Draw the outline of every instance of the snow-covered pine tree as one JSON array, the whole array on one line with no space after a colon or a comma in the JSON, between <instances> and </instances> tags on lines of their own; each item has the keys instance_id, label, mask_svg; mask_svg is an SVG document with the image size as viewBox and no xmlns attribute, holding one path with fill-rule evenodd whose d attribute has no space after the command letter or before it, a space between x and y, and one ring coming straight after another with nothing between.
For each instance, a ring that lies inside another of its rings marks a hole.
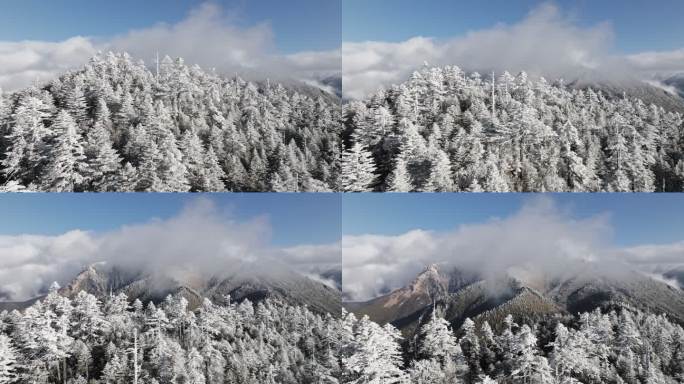
<instances>
[{"instance_id":1,"label":"snow-covered pine tree","mask_svg":"<svg viewBox=\"0 0 684 384\"><path fill-rule=\"evenodd\" d=\"M98 121L86 135L84 147L84 152L87 162L86 173L89 186L85 189L101 192L116 191L120 181L118 177L119 170L121 166L121 159L114 148L108 131L105 126L105 123Z\"/></svg>"},{"instance_id":2,"label":"snow-covered pine tree","mask_svg":"<svg viewBox=\"0 0 684 384\"><path fill-rule=\"evenodd\" d=\"M161 61L159 75L154 74L141 62L134 62L128 54L106 53L95 56L82 68L65 73L49 83L16 91L0 99L0 185L8 185L2 190L27 188L42 190L47 187L45 168L58 143L57 118L63 112L69 113L75 123L77 141L83 143L88 166L78 190L97 191L185 191L191 189L199 191L268 191L277 169L268 169L269 162L277 160L287 163L293 176L292 190L339 190L341 110L339 100L317 89L302 87L295 90L279 85L266 85L221 77L170 58ZM187 132L193 132L201 144L201 155L190 165L185 163L180 144ZM288 151L277 152L284 145ZM187 166L196 167L188 173Z\"/></svg>"},{"instance_id":3,"label":"snow-covered pine tree","mask_svg":"<svg viewBox=\"0 0 684 384\"><path fill-rule=\"evenodd\" d=\"M0 383L7 384L11 383L15 381L18 361L17 362L18 355L13 345L11 340L8 336L0 334Z\"/></svg>"},{"instance_id":4,"label":"snow-covered pine tree","mask_svg":"<svg viewBox=\"0 0 684 384\"><path fill-rule=\"evenodd\" d=\"M358 142L350 150L345 152L342 156L342 169L341 178L344 191L349 192L363 192L370 191L375 179L375 167L372 155L363 148Z\"/></svg>"},{"instance_id":5,"label":"snow-covered pine tree","mask_svg":"<svg viewBox=\"0 0 684 384\"><path fill-rule=\"evenodd\" d=\"M66 192L82 190L87 170L87 166L81 137L77 134L77 125L75 120L71 117L69 113L63 110L59 112L51 128L54 133L55 142L46 155L47 163L41 179L43 188L48 191L57 192Z\"/></svg>"},{"instance_id":6,"label":"snow-covered pine tree","mask_svg":"<svg viewBox=\"0 0 684 384\"><path fill-rule=\"evenodd\" d=\"M451 164L455 190L479 191L682 191L684 179L675 169L682 154L681 146L683 121L681 108L665 111L662 107L646 104L642 100L565 86L561 81L550 82L521 73L515 77L505 72L496 80L484 81L479 74L466 75L457 67L447 66L440 68L425 68L412 74L405 83L377 92L364 100L356 100L345 105L343 138L348 152L357 141L374 157L378 184L373 187L379 191L392 190L395 168L405 166L398 158L404 159L408 175L401 178L412 180L416 190L433 190L427 183L439 150L446 154Z\"/></svg>"}]
</instances>

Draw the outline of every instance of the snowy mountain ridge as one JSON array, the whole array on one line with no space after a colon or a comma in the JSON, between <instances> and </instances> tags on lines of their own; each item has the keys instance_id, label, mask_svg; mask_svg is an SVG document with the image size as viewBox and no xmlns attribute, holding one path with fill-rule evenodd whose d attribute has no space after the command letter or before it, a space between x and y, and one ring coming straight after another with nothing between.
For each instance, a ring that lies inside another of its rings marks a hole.
<instances>
[{"instance_id":1,"label":"snowy mountain ridge","mask_svg":"<svg viewBox=\"0 0 684 384\"><path fill-rule=\"evenodd\" d=\"M578 269L563 277L545 277L525 267L510 268L505 274L498 276L476 276L471 273L466 274L457 268L447 269L431 266L407 286L366 302L344 303L345 307L359 316L367 315L373 320L382 324L391 323L406 332L413 332L425 316L435 310L442 314L457 329L467 317L480 322L486 320L494 327L500 326L504 318L510 314L520 321L538 321L549 315L592 311L598 308L606 308L615 303L624 303L646 311L666 314L677 323L684 324L684 291L669 285L660 280L637 271L614 273L597 273L590 264L584 269ZM430 281L440 288L439 295L431 295L423 281ZM455 277L462 284L447 284ZM464 281L462 275L474 276Z\"/></svg>"},{"instance_id":2,"label":"snowy mountain ridge","mask_svg":"<svg viewBox=\"0 0 684 384\"><path fill-rule=\"evenodd\" d=\"M595 274L589 278L582 276L553 282L541 291L530 286L521 268L517 267L495 278L483 277L456 289L450 289L447 296L416 311L385 323L369 306L379 309L389 296L405 290L413 284L366 303L352 303L344 319L345 329L349 329L351 344L341 352L353 380L369 380L380 377L389 382L490 384L495 383L585 383L589 384L622 383L651 383L670 384L681 383L684 378L684 342L682 292L657 282L603 281ZM427 268L416 280L449 274ZM645 304L674 304L670 311ZM627 300L644 290L639 300ZM585 309L578 309L577 304L585 305ZM654 292L664 297L652 296Z\"/></svg>"},{"instance_id":3,"label":"snowy mountain ridge","mask_svg":"<svg viewBox=\"0 0 684 384\"><path fill-rule=\"evenodd\" d=\"M248 299L253 302L259 302L268 298L275 299L294 305L308 305L312 310L324 313L339 314L341 300L339 291L319 281L295 272L284 271L276 273L241 268L231 273L222 274L212 277L206 277L188 274L171 276L157 273L144 273L139 271L112 266L97 264L88 266L65 286L58 290L61 295L73 299L81 292L87 292L99 298L123 293L132 301L139 298L143 303L152 302L161 303L169 294L184 297L187 301L190 309L198 308L206 297L219 303L228 295L237 302ZM19 309L29 306L40 297L23 303L0 302L0 309Z\"/></svg>"}]
</instances>

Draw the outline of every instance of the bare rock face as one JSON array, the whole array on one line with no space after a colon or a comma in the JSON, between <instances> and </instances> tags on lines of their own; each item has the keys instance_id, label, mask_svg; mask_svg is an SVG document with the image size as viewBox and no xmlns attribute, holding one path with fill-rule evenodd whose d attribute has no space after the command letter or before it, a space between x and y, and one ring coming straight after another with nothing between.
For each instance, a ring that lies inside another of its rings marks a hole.
<instances>
[{"instance_id":1,"label":"bare rock face","mask_svg":"<svg viewBox=\"0 0 684 384\"><path fill-rule=\"evenodd\" d=\"M442 298L447 294L450 282L449 276L442 273L436 265L430 265L422 272L407 286L396 290L386 295L361 304L359 308L352 310L356 313L363 315L368 315L370 319L380 323L394 322L398 320L407 321L420 312Z\"/></svg>"},{"instance_id":2,"label":"bare rock face","mask_svg":"<svg viewBox=\"0 0 684 384\"><path fill-rule=\"evenodd\" d=\"M94 265L90 265L77 276L66 286L60 289L60 293L65 296L72 298L76 296L81 291L85 291L97 296L101 296L106 294L110 286L109 279L107 275L98 271Z\"/></svg>"}]
</instances>

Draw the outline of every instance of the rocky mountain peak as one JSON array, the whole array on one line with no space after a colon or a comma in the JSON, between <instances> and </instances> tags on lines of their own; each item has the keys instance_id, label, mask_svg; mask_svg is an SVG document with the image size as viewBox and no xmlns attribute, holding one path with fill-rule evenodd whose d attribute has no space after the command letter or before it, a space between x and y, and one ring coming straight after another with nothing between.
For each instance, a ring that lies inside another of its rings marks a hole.
<instances>
[{"instance_id":1,"label":"rocky mountain peak","mask_svg":"<svg viewBox=\"0 0 684 384\"><path fill-rule=\"evenodd\" d=\"M431 297L438 297L447 292L449 282L449 278L442 273L436 264L430 264L413 280L407 288L413 294L422 294Z\"/></svg>"}]
</instances>

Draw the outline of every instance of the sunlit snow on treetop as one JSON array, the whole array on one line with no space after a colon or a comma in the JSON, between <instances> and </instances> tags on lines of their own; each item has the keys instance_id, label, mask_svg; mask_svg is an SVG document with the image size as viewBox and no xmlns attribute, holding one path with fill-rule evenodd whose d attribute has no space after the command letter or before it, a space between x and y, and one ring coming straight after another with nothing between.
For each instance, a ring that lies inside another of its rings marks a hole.
<instances>
[{"instance_id":1,"label":"sunlit snow on treetop","mask_svg":"<svg viewBox=\"0 0 684 384\"><path fill-rule=\"evenodd\" d=\"M347 191L496 191L681 191L684 184L684 163L679 161L682 118L684 100L643 83L598 83L577 81L569 84L560 79L551 83L541 77L532 79L524 71L515 76L505 71L482 75L476 72L468 73L455 66L424 68L416 72L404 83L375 93L362 101L352 101L345 105L345 151L342 162L342 188Z\"/></svg>"},{"instance_id":2,"label":"sunlit snow on treetop","mask_svg":"<svg viewBox=\"0 0 684 384\"><path fill-rule=\"evenodd\" d=\"M70 72L44 85L31 87L0 98L0 119L7 122L8 133L2 139L6 153L2 166L7 189L18 190L22 188L57 191L189 191L270 191L337 190L339 107L335 97L317 88L286 85L268 81L261 83L246 82L239 77L226 78L166 57L158 61L152 71L128 55L108 53L96 56L82 69Z\"/></svg>"}]
</instances>

